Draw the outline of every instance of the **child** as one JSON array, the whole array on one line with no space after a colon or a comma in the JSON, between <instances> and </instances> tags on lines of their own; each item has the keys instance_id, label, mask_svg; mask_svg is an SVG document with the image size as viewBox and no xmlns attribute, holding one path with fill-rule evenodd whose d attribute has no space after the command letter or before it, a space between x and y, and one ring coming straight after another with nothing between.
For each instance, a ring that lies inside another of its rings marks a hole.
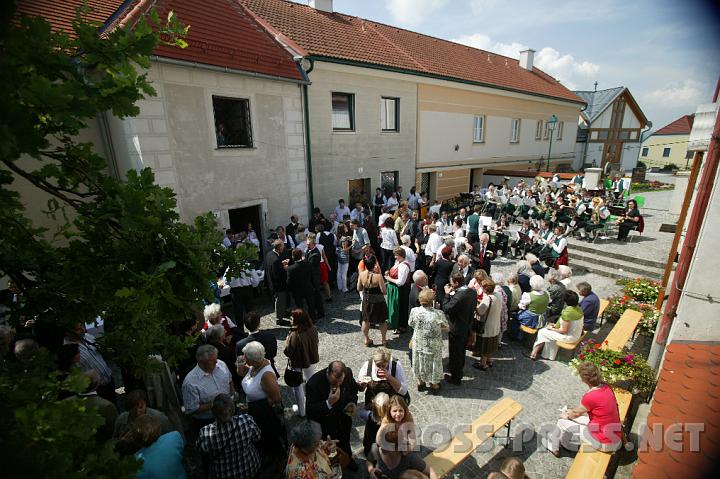
<instances>
[{"instance_id":1,"label":"child","mask_svg":"<svg viewBox=\"0 0 720 479\"><path fill-rule=\"evenodd\" d=\"M390 399L386 413L382 421L381 426L390 425L395 425L395 430L398 434L398 443L397 441L398 450L406 453L414 450L415 446L415 440L414 421L404 397L397 395L393 395Z\"/></svg>"},{"instance_id":2,"label":"child","mask_svg":"<svg viewBox=\"0 0 720 479\"><path fill-rule=\"evenodd\" d=\"M338 246L336 251L338 264L337 273L337 286L340 291L344 293L348 292L347 281L347 275L351 251L351 239L347 236L340 239L340 246Z\"/></svg>"},{"instance_id":3,"label":"child","mask_svg":"<svg viewBox=\"0 0 720 479\"><path fill-rule=\"evenodd\" d=\"M386 393L380 392L373 398L371 411L367 411L366 423L363 440L364 454L367 457L371 447L374 442L381 423L384 418L388 413L390 400L390 396Z\"/></svg>"}]
</instances>

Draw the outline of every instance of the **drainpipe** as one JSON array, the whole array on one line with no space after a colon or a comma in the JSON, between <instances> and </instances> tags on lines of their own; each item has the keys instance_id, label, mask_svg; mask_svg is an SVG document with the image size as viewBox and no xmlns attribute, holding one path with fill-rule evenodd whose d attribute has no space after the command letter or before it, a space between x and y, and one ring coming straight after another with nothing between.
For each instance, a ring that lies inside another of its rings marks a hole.
<instances>
[{"instance_id":1,"label":"drainpipe","mask_svg":"<svg viewBox=\"0 0 720 479\"><path fill-rule=\"evenodd\" d=\"M308 218L312 218L314 206L313 179L312 165L311 144L309 117L308 85L309 79L308 75L314 68L314 60L310 57L305 57L309 62L309 67L306 69L302 67L302 56L298 60L298 66L304 77L307 81L302 84L302 98L304 122L305 143L306 155L306 163L309 205L308 214Z\"/></svg>"},{"instance_id":2,"label":"drainpipe","mask_svg":"<svg viewBox=\"0 0 720 479\"><path fill-rule=\"evenodd\" d=\"M677 315L677 310L688 272L696 250L699 235L707 210L718 168L720 149L718 142L720 138L720 115L716 117L716 121L708 148L705 164L700 181L696 198L686 233L685 239L665 309L659 325L652 351L648 361L656 370L659 366L669 335L674 320ZM713 102L717 102L720 78L714 94Z\"/></svg>"}]
</instances>

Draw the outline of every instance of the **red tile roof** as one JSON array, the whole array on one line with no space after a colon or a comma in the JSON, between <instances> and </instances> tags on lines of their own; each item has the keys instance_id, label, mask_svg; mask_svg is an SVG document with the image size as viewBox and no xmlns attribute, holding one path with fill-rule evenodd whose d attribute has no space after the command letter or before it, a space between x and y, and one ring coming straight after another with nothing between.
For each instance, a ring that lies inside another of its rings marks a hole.
<instances>
[{"instance_id":1,"label":"red tile roof","mask_svg":"<svg viewBox=\"0 0 720 479\"><path fill-rule=\"evenodd\" d=\"M83 0L65 0L61 1L53 0L20 0L17 5L17 14L29 16L40 16L46 19L50 24L53 29L72 33L72 22L76 15L78 7L83 5ZM90 10L85 16L88 20L103 23L124 4L124 0L87 0L87 4Z\"/></svg>"},{"instance_id":2,"label":"red tile roof","mask_svg":"<svg viewBox=\"0 0 720 479\"><path fill-rule=\"evenodd\" d=\"M638 460L633 470L633 479L652 479L670 478L697 479L711 477L712 468L720 452L720 345L703 343L671 343L667 349L662 369L647 420L648 429L662 426L662 437L672 436L665 433L672 424L702 424L704 429L699 435L699 451L691 452L691 434L685 429L678 437L682 447L674 447L665 439L660 447L649 447L638 452Z\"/></svg>"},{"instance_id":3,"label":"red tile roof","mask_svg":"<svg viewBox=\"0 0 720 479\"><path fill-rule=\"evenodd\" d=\"M311 7L283 0L238 0L244 5L268 22L273 27L305 49L311 56L345 60L373 66L387 67L418 74L489 86L580 103L585 102L549 75L536 68L531 72L519 66L518 60L414 32L340 13L329 13L317 10Z\"/></svg>"},{"instance_id":4,"label":"red tile roof","mask_svg":"<svg viewBox=\"0 0 720 479\"><path fill-rule=\"evenodd\" d=\"M154 53L159 56L180 60L301 81L303 77L299 71L290 53L286 50L234 0L205 0L201 3L194 0L157 0L124 2L120 0L90 0L89 4L94 10L87 18L104 23L122 6L124 10L115 20L114 24L127 21L134 22L137 18L135 7L144 12L154 5L163 19L169 10L173 10L181 22L191 26L187 38L188 47L183 49L161 45L157 47ZM42 16L48 20L54 28L72 32L71 23L78 5L82 5L82 0L68 0L64 2L49 0L22 0L19 6L19 13Z\"/></svg>"},{"instance_id":5,"label":"red tile roof","mask_svg":"<svg viewBox=\"0 0 720 479\"><path fill-rule=\"evenodd\" d=\"M694 113L689 115L685 115L653 133L653 135L671 135L690 134L693 125L694 119Z\"/></svg>"}]
</instances>

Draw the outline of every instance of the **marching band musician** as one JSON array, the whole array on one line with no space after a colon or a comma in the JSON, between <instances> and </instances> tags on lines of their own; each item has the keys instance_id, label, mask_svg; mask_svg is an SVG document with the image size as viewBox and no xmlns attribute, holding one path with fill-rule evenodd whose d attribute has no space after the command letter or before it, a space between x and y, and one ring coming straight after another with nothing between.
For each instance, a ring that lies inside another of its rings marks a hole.
<instances>
[{"instance_id":1,"label":"marching band musician","mask_svg":"<svg viewBox=\"0 0 720 479\"><path fill-rule=\"evenodd\" d=\"M508 248L509 238L507 234L509 230L509 221L507 215L502 215L499 219L492 227L492 231L495 235L495 241L496 257L501 255L506 257L508 253Z\"/></svg>"},{"instance_id":2,"label":"marching band musician","mask_svg":"<svg viewBox=\"0 0 720 479\"><path fill-rule=\"evenodd\" d=\"M520 229L516 233L515 241L511 244L511 252L513 255L513 257L517 257L519 253L520 248L522 248L522 253L523 257L527 252L527 249L531 246L532 242L532 237L533 233L531 227L530 220L524 220Z\"/></svg>"},{"instance_id":3,"label":"marching band musician","mask_svg":"<svg viewBox=\"0 0 720 479\"><path fill-rule=\"evenodd\" d=\"M604 227L605 224L610 215L610 211L605 205L604 200L600 197L593 197L591 204L591 208L590 219L580 231L581 238L590 241L592 241L591 235L593 231Z\"/></svg>"},{"instance_id":4,"label":"marching band musician","mask_svg":"<svg viewBox=\"0 0 720 479\"><path fill-rule=\"evenodd\" d=\"M489 216L494 217L499 201L499 197L496 188L493 184L490 184L486 193L486 204L485 215Z\"/></svg>"},{"instance_id":5,"label":"marching band musician","mask_svg":"<svg viewBox=\"0 0 720 479\"><path fill-rule=\"evenodd\" d=\"M549 255L549 245L553 243L554 238L554 234L552 229L548 220L540 220L540 228L538 232L537 238L533 246L529 251L542 259L542 253L544 250L548 250L547 252Z\"/></svg>"},{"instance_id":6,"label":"marching band musician","mask_svg":"<svg viewBox=\"0 0 720 479\"><path fill-rule=\"evenodd\" d=\"M561 263L566 265L567 257L567 240L563 233L564 229L560 226L556 226L554 230L554 239L550 245L551 251L551 258L545 261L548 266L556 266L561 258L564 258L565 263Z\"/></svg>"}]
</instances>

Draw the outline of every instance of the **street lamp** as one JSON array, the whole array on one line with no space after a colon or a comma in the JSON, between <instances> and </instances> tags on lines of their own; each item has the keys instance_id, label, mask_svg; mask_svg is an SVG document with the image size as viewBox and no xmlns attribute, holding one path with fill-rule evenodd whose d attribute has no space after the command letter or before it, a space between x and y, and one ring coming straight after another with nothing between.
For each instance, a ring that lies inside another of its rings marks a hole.
<instances>
[{"instance_id":1,"label":"street lamp","mask_svg":"<svg viewBox=\"0 0 720 479\"><path fill-rule=\"evenodd\" d=\"M554 129L557 122L558 121L556 115L553 114L547 121L547 124L550 131L549 146L548 154L546 171L549 172L550 170L550 165L551 151L553 136Z\"/></svg>"}]
</instances>

